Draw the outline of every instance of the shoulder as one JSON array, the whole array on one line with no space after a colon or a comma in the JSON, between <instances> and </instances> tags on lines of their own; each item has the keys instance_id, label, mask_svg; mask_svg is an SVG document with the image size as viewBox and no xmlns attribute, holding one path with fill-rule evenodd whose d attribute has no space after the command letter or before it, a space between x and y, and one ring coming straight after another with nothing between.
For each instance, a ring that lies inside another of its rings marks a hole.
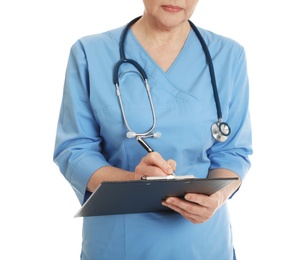
<instances>
[{"instance_id":1,"label":"shoulder","mask_svg":"<svg viewBox=\"0 0 300 260\"><path fill-rule=\"evenodd\" d=\"M209 49L217 51L221 50L239 53L243 53L244 52L244 48L240 43L233 39L219 34L213 32L199 27L197 27L204 40L209 48Z\"/></svg>"},{"instance_id":2,"label":"shoulder","mask_svg":"<svg viewBox=\"0 0 300 260\"><path fill-rule=\"evenodd\" d=\"M84 49L98 49L110 47L114 46L118 46L120 37L123 29L125 27L120 27L115 29L113 29L105 32L97 33L99 34L88 35L80 38L74 43L72 47L75 48L79 46Z\"/></svg>"}]
</instances>

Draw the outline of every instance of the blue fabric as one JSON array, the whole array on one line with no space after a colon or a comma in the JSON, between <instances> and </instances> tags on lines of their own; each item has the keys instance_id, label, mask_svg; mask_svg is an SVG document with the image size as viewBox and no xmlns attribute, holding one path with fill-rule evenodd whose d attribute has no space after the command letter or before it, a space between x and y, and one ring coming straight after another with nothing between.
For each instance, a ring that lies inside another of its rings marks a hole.
<instances>
[{"instance_id":1,"label":"blue fabric","mask_svg":"<svg viewBox=\"0 0 300 260\"><path fill-rule=\"evenodd\" d=\"M191 31L184 47L175 61L167 72L162 71L145 51L130 30L126 39L125 46L126 56L137 61L147 73L157 117L156 131L163 133L160 139L147 139L148 144L166 159L174 159L177 163L176 175L192 174L202 178L207 177L208 171L215 168L226 168L236 172L243 180L250 166L248 155L252 153L251 142L251 130L248 106L249 89L244 48L234 41L199 28L200 32L207 44L213 60L224 120L231 126L232 133L225 143L217 143L211 136L211 125L218 119L208 69L203 51L195 33ZM79 40L72 46L66 73L63 98L58 126L54 158L62 173L72 186L80 202L83 203L86 197L86 185L93 172L102 166L111 165L133 171L146 152L135 139L126 139L126 131L112 79L113 67L119 59L119 39L123 27L104 33L85 37ZM225 260L233 259L233 247L229 214L226 203L210 220L203 224L196 225L189 222L176 213L155 213L92 217L85 218L83 225L82 259L209 259ZM119 80L124 107L128 121L132 129L137 132L146 132L152 126L152 116L145 88L138 76L134 73L127 73ZM130 64L121 65L120 73L134 69Z\"/></svg>"}]
</instances>

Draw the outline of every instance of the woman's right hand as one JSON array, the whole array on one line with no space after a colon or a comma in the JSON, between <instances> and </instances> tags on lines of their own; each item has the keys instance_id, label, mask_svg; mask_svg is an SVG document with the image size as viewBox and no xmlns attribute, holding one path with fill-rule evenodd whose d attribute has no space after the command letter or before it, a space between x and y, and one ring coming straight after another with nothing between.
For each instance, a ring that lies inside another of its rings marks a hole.
<instances>
[{"instance_id":1,"label":"woman's right hand","mask_svg":"<svg viewBox=\"0 0 300 260\"><path fill-rule=\"evenodd\" d=\"M170 175L174 174L174 173L176 169L176 161L172 160L173 159L165 160L159 153L155 152L150 152L144 157L142 159L135 169L135 179L141 179L141 177L152 176L157 176Z\"/></svg>"}]
</instances>

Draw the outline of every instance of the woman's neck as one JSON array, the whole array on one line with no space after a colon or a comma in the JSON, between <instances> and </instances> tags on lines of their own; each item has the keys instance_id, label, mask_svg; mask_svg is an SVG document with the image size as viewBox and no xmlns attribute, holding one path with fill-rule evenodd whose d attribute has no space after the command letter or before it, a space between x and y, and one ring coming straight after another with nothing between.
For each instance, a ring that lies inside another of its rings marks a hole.
<instances>
[{"instance_id":1,"label":"woman's neck","mask_svg":"<svg viewBox=\"0 0 300 260\"><path fill-rule=\"evenodd\" d=\"M144 48L156 63L166 72L171 66L180 52L185 43L190 31L190 25L187 21L171 29L166 29L155 25L150 23L143 17L135 23L131 28L132 31L137 39Z\"/></svg>"}]
</instances>

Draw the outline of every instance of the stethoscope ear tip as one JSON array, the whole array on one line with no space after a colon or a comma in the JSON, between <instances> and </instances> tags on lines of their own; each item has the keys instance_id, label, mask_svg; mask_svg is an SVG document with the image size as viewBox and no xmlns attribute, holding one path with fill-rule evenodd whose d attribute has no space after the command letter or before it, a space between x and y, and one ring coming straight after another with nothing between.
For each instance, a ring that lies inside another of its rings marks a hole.
<instances>
[{"instance_id":1,"label":"stethoscope ear tip","mask_svg":"<svg viewBox=\"0 0 300 260\"><path fill-rule=\"evenodd\" d=\"M159 132L157 132L153 134L153 137L156 138L160 138L161 137L161 133Z\"/></svg>"},{"instance_id":2,"label":"stethoscope ear tip","mask_svg":"<svg viewBox=\"0 0 300 260\"><path fill-rule=\"evenodd\" d=\"M136 133L131 131L129 132L127 132L126 135L127 138L135 138L136 137Z\"/></svg>"}]
</instances>

